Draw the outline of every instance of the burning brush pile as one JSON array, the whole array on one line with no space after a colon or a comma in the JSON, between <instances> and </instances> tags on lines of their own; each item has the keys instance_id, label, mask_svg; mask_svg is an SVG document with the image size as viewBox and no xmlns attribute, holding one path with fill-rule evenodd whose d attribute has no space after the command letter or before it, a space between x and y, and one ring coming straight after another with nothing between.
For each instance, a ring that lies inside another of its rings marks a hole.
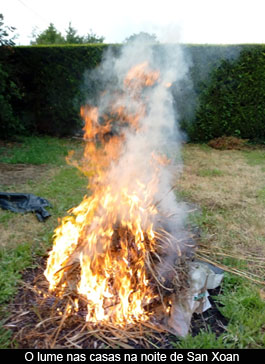
<instances>
[{"instance_id":1,"label":"burning brush pile","mask_svg":"<svg viewBox=\"0 0 265 364\"><path fill-rule=\"evenodd\" d=\"M163 305L165 315L170 313L172 302L172 293L176 294L184 291L187 284L187 277L185 273L185 259L187 236L183 230L184 216L183 207L177 206L171 186L174 168L174 163L169 158L176 136L172 102L169 88L173 80L170 72L164 74L155 66L150 48L148 60L141 61L142 54L137 51L140 62L132 66L132 60L128 53L132 51L132 45L127 48L113 66L116 73L116 84L103 92L97 106L86 106L81 109L81 115L85 121L84 134L85 145L84 158L79 168L89 175L89 183L90 196L85 196L81 204L70 211L71 216L65 217L56 231L52 250L49 255L45 275L49 283L50 290L60 297L66 294L72 295L74 303L68 310L78 311L80 303L86 303L87 310L86 321L101 324L110 323L121 326L131 323L149 320L153 316L156 306ZM177 145L172 152L177 153ZM124 76L121 81L118 76Z\"/></svg>"},{"instance_id":2,"label":"burning brush pile","mask_svg":"<svg viewBox=\"0 0 265 364\"><path fill-rule=\"evenodd\" d=\"M80 112L85 122L84 133L85 146L83 159L77 162L71 155L68 160L89 176L88 194L78 206L71 209L68 216L63 218L60 225L55 231L53 246L48 258L44 274L49 284L49 294L45 294L46 301L54 303L52 310L63 317L59 330L69 318L83 320L82 332L102 332L109 346L107 327L112 330L112 340L134 327L147 327L160 332L165 330L178 335L187 335L195 302L190 289L191 276L190 268L193 246L191 237L184 227L187 213L185 205L176 202L173 186L181 169L179 154L179 136L170 88L173 82L177 83L185 77L187 69L179 48L163 48L163 57L149 45L135 42L123 48L118 58L107 55L99 68L90 75L90 80L104 84L104 90L98 90Z\"/></svg>"}]
</instances>

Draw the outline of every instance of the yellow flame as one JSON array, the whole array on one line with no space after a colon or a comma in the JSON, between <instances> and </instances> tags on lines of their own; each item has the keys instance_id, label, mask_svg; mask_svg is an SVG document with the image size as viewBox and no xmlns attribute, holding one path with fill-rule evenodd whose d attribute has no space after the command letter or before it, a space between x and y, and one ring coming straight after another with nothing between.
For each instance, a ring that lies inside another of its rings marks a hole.
<instances>
[{"instance_id":1,"label":"yellow flame","mask_svg":"<svg viewBox=\"0 0 265 364\"><path fill-rule=\"evenodd\" d=\"M86 298L87 306L87 313L86 320L92 322L99 322L110 321L120 325L141 320L147 320L149 316L145 308L154 296L150 284L146 266L146 259L149 253L155 250L156 242L153 227L154 218L157 212L154 202L154 196L156 192L157 178L154 169L154 176L147 185L144 181L136 180L133 188L126 186L120 189L110 184L106 172L111 162L116 160L120 156L123 136L109 136L111 129L111 122L106 115L104 126L99 123L99 114L97 108L86 106L81 108L81 115L85 121L84 134L86 145L84 152L84 163L80 169L91 176L90 183L91 196L84 196L83 201L76 207L68 212L72 215L63 218L60 226L55 230L53 246L48 258L45 275L49 283L49 289L60 296L69 288L67 278L68 270L74 263L78 263L80 270L76 289L79 295L74 301L73 306L66 311L78 311L80 297ZM138 65L129 71L124 81L124 85L133 98L138 98L140 89L154 85L159 80L159 72L150 70L149 63L145 62ZM139 122L145 113L145 107L143 103L138 113L128 113L125 107L113 107L112 112L129 125L135 130L139 128ZM160 163L167 163L161 156ZM99 149L97 142L102 145Z\"/></svg>"}]
</instances>

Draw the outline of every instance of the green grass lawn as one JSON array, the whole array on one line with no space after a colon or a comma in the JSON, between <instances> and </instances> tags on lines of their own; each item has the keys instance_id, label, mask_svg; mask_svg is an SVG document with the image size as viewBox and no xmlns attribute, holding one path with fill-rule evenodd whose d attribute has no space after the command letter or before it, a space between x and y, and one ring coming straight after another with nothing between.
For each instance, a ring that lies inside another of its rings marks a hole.
<instances>
[{"instance_id":1,"label":"green grass lawn","mask_svg":"<svg viewBox=\"0 0 265 364\"><path fill-rule=\"evenodd\" d=\"M0 184L0 191L31 193L46 198L51 202L53 208L48 208L52 215L45 223L40 223L33 214L15 214L9 211L0 210L0 301L1 306L0 313L1 326L0 331L0 348L8 348L10 344L10 333L2 327L3 322L8 314L8 303L15 295L19 286L23 270L29 267L33 267L37 257L45 255L51 246L53 232L58 224L58 219L66 215L67 210L79 203L86 192L88 180L75 168L66 164L65 157L70 150L80 149L81 145L75 141L64 139L58 139L46 137L40 138L25 138L21 144L12 144L0 149L0 163L25 164L25 177L22 184L17 181L10 185ZM44 175L37 168L35 174L31 172L27 180L27 168L29 164L36 168L43 165Z\"/></svg>"},{"instance_id":2,"label":"green grass lawn","mask_svg":"<svg viewBox=\"0 0 265 364\"><path fill-rule=\"evenodd\" d=\"M265 280L264 264L265 250L265 200L264 196L265 180L264 172L265 164L264 150L232 151L216 151L206 146L194 145L185 145L183 151L184 169L178 185L177 197L197 204L201 209L201 213L193 216L193 222L202 229L201 242L213 252L211 259L232 269L240 271L239 275L227 272L222 283L222 293L216 297L221 313L230 321L224 333L217 337L208 327L193 338L190 334L183 340L174 340L172 345L178 348L265 348L265 294L263 285L253 281ZM70 139L42 138L26 138L19 144L0 145L0 164L15 165L25 164L24 176L8 184L0 183L0 190L4 191L32 193L48 199L52 205L50 211L52 215L45 223L40 223L33 214L22 215L0 210L0 348L10 348L12 341L12 332L3 326L9 314L9 306L21 284L21 278L24 270L35 266L37 258L45 256L52 243L53 232L58 224L57 220L67 214L67 210L79 203L87 190L88 180L75 168L65 163L65 157L69 151L73 149L79 152L82 148L81 143Z\"/></svg>"}]
</instances>

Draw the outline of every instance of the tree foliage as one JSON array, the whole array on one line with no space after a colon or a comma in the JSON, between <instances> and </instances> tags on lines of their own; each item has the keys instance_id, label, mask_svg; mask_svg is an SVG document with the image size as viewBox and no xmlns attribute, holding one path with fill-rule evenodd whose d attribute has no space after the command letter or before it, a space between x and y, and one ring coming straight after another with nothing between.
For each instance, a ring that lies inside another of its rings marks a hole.
<instances>
[{"instance_id":1,"label":"tree foliage","mask_svg":"<svg viewBox=\"0 0 265 364\"><path fill-rule=\"evenodd\" d=\"M105 38L102 36L98 36L97 34L93 33L93 32L90 28L90 32L87 35L83 37L83 41L82 44L90 44L103 43Z\"/></svg>"},{"instance_id":2,"label":"tree foliage","mask_svg":"<svg viewBox=\"0 0 265 364\"><path fill-rule=\"evenodd\" d=\"M32 45L50 45L55 44L53 45L68 44L76 44L103 43L105 37L96 35L91 29L88 34L83 36L79 35L76 29L72 25L70 21L64 37L55 27L53 23L50 23L49 27L38 35L35 31L32 33L33 39L31 42Z\"/></svg>"},{"instance_id":3,"label":"tree foliage","mask_svg":"<svg viewBox=\"0 0 265 364\"><path fill-rule=\"evenodd\" d=\"M60 32L58 32L53 23L50 23L48 27L48 28L38 35L37 35L35 40L31 41L31 44L34 45L44 45L59 44L63 44L65 43L65 39L64 38Z\"/></svg>"},{"instance_id":4,"label":"tree foliage","mask_svg":"<svg viewBox=\"0 0 265 364\"><path fill-rule=\"evenodd\" d=\"M66 29L65 43L70 44L78 44L82 43L82 37L81 37L77 34L77 30L76 29L72 27L71 22L70 22L67 31Z\"/></svg>"},{"instance_id":5,"label":"tree foliage","mask_svg":"<svg viewBox=\"0 0 265 364\"><path fill-rule=\"evenodd\" d=\"M10 32L12 33L14 32L16 28L7 26L4 25L4 18L3 14L0 14L0 46L11 46L15 45L15 44L14 40L15 36L12 36L10 39Z\"/></svg>"},{"instance_id":6,"label":"tree foliage","mask_svg":"<svg viewBox=\"0 0 265 364\"><path fill-rule=\"evenodd\" d=\"M124 40L124 43L132 42L136 40L151 43L158 43L157 37L156 34L150 34L146 32L138 32L140 33L135 33L130 36Z\"/></svg>"}]
</instances>

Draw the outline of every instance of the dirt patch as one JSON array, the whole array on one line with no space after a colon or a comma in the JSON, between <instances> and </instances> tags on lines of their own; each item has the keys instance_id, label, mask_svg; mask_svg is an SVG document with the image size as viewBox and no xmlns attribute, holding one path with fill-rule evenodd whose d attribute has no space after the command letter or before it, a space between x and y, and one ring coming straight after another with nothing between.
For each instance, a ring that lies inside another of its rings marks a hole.
<instances>
[{"instance_id":1,"label":"dirt patch","mask_svg":"<svg viewBox=\"0 0 265 364\"><path fill-rule=\"evenodd\" d=\"M231 136L228 137L224 136L211 140L208 144L209 146L215 149L224 150L233 150L231 149L239 150L243 149L248 141L248 139L243 139Z\"/></svg>"},{"instance_id":2,"label":"dirt patch","mask_svg":"<svg viewBox=\"0 0 265 364\"><path fill-rule=\"evenodd\" d=\"M4 247L13 248L20 244L27 243L33 243L37 238L38 234L45 230L46 224L39 222L36 217L33 213L21 214L12 213L10 220L5 224L1 232L0 239L0 248Z\"/></svg>"},{"instance_id":3,"label":"dirt patch","mask_svg":"<svg viewBox=\"0 0 265 364\"><path fill-rule=\"evenodd\" d=\"M0 163L0 184L5 186L12 185L22 184L26 183L31 180L37 180L41 178L46 172L49 166L43 165L38 165L18 164L14 164Z\"/></svg>"}]
</instances>

